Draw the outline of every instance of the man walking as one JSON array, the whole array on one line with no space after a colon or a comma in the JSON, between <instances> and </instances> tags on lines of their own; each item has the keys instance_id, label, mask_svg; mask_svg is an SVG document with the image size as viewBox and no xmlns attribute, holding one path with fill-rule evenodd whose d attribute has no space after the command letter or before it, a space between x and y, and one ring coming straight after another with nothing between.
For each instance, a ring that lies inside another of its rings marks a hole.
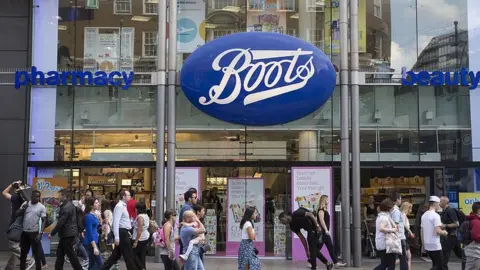
<instances>
[{"instance_id":1,"label":"man walking","mask_svg":"<svg viewBox=\"0 0 480 270\"><path fill-rule=\"evenodd\" d=\"M21 237L20 248L21 246L20 267L21 270L25 270L28 253L29 253L31 248L35 260L36 270L42 270L42 264L41 241L46 222L46 209L44 205L40 203L41 192L34 190L31 196L31 202L24 202L18 211L20 215L23 213L23 231ZM41 228L39 225L41 220Z\"/></svg>"},{"instance_id":2,"label":"man walking","mask_svg":"<svg viewBox=\"0 0 480 270\"><path fill-rule=\"evenodd\" d=\"M440 242L440 236L444 236L448 235L447 231L443 231L440 216L437 212L439 209L440 199L436 196L431 196L429 199L429 208L422 216L421 221L421 225L422 245L424 249L428 254L432 262L432 270L444 270L444 263L441 243Z\"/></svg>"},{"instance_id":3,"label":"man walking","mask_svg":"<svg viewBox=\"0 0 480 270\"><path fill-rule=\"evenodd\" d=\"M119 201L114 208L113 219L113 229L115 242L115 246L111 255L103 265L101 270L108 270L123 256L126 264L127 270L143 270L142 264L138 258L134 254L132 246L130 230L132 229L132 226L127 208L127 204L131 197L129 191L123 190L119 193Z\"/></svg>"},{"instance_id":4,"label":"man walking","mask_svg":"<svg viewBox=\"0 0 480 270\"><path fill-rule=\"evenodd\" d=\"M480 202L475 202L472 206L472 211L470 215L465 218L469 221L470 238L469 241L471 241L469 244L465 243L466 266L465 269L468 270L473 270L480 269Z\"/></svg>"},{"instance_id":5,"label":"man walking","mask_svg":"<svg viewBox=\"0 0 480 270\"><path fill-rule=\"evenodd\" d=\"M27 200L23 192L20 188L22 181L16 181L8 186L2 193L5 199L7 199L11 204L11 208L10 227L14 223L17 217L16 213L20 208L23 203ZM16 259L20 260L21 250L20 246L20 242L14 241L9 240L9 250L12 252L9 258L5 267L5 270L13 270L15 267ZM30 269L36 262L29 256L27 256L27 269ZM9 193L13 191L13 195Z\"/></svg>"},{"instance_id":6,"label":"man walking","mask_svg":"<svg viewBox=\"0 0 480 270\"><path fill-rule=\"evenodd\" d=\"M48 237L50 238L58 233L60 238L56 254L55 270L62 270L65 262L65 255L67 256L74 270L81 270L83 269L76 255L74 248L77 238L78 233L77 216L75 207L72 202L72 192L66 189L60 190L60 208L56 226Z\"/></svg>"},{"instance_id":7,"label":"man walking","mask_svg":"<svg viewBox=\"0 0 480 270\"><path fill-rule=\"evenodd\" d=\"M401 241L402 249L402 255L398 256L400 263L400 270L408 270L408 263L406 247L406 240L405 229L401 211L400 212L399 206L401 206L402 202L402 201L401 197L399 193L396 192L391 195L391 199L394 204L393 210L391 212L391 217L399 229L398 234Z\"/></svg>"},{"instance_id":8,"label":"man walking","mask_svg":"<svg viewBox=\"0 0 480 270\"><path fill-rule=\"evenodd\" d=\"M180 232L180 237L185 247L182 253L186 253L185 252L189 245L191 240L195 239L199 235L205 233L205 228L193 211L188 210L184 212L184 217L183 222L190 223L197 222L199 227L198 228L194 228L190 226L183 226ZM195 244L188 258L184 263L184 270L197 270L204 269L203 263L200 257L200 249L198 244Z\"/></svg>"},{"instance_id":9,"label":"man walking","mask_svg":"<svg viewBox=\"0 0 480 270\"><path fill-rule=\"evenodd\" d=\"M183 216L186 211L193 211L193 205L197 204L198 199L197 190L193 188L192 188L185 192L184 195L185 204L182 208L179 214L179 218L180 224L183 220ZM180 254L183 254L184 245L181 239L179 241L180 250ZM182 230L180 226L179 231Z\"/></svg>"},{"instance_id":10,"label":"man walking","mask_svg":"<svg viewBox=\"0 0 480 270\"><path fill-rule=\"evenodd\" d=\"M449 198L443 195L440 199L440 206L443 210L441 216L442 225L442 229L446 230L448 234L446 237L442 238L442 246L444 262L444 269L448 270L448 265L451 252L453 250L455 254L458 258L462 259L462 269L465 269L465 262L463 259L463 251L460 245L460 243L457 237L457 231L459 226L460 226L458 217L457 210L449 206Z\"/></svg>"},{"instance_id":11,"label":"man walking","mask_svg":"<svg viewBox=\"0 0 480 270\"><path fill-rule=\"evenodd\" d=\"M333 269L334 264L326 259L323 255L320 250L321 246L319 242L318 236L320 231L320 227L314 215L310 211L305 208L299 208L290 215L287 213L280 213L279 218L280 222L285 225L289 225L292 232L296 234L304 247L308 260L312 270L317 269L317 258L326 265L327 270ZM307 231L307 241L301 231L302 229Z\"/></svg>"}]
</instances>

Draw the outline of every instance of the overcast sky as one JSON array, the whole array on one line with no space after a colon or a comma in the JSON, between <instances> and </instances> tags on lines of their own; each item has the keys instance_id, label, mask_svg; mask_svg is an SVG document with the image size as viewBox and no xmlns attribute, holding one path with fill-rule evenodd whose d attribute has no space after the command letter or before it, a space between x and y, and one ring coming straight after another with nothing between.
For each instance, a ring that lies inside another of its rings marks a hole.
<instances>
[{"instance_id":1,"label":"overcast sky","mask_svg":"<svg viewBox=\"0 0 480 270\"><path fill-rule=\"evenodd\" d=\"M433 37L454 32L454 21L458 21L458 26L460 30L467 29L468 13L467 2L473 0L418 0L418 19L416 21L415 0L391 0L391 8L392 12L391 25L391 36L392 40L391 47L391 65L396 71L400 71L401 67L405 66L410 69L416 61L416 52L417 54L416 41L417 22L418 20L418 52L420 53L431 40Z\"/></svg>"}]
</instances>

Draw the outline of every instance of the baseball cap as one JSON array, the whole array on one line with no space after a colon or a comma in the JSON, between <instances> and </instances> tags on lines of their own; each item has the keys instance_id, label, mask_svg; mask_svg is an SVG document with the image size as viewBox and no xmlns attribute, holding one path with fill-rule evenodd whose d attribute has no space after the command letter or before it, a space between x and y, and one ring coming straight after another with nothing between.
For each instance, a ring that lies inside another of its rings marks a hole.
<instances>
[{"instance_id":1,"label":"baseball cap","mask_svg":"<svg viewBox=\"0 0 480 270\"><path fill-rule=\"evenodd\" d=\"M430 196L429 201L430 202L434 202L439 203L440 202L440 198L436 196Z\"/></svg>"}]
</instances>

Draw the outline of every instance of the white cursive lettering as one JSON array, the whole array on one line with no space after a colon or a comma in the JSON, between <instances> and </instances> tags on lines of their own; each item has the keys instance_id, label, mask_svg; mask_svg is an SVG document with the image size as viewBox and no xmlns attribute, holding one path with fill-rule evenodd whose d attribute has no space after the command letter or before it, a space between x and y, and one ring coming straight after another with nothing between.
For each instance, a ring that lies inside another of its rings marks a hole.
<instances>
[{"instance_id":1,"label":"white cursive lettering","mask_svg":"<svg viewBox=\"0 0 480 270\"><path fill-rule=\"evenodd\" d=\"M243 102L245 106L251 104L278 96L301 89L306 85L309 80L315 73L315 68L313 64L312 56L302 65L297 65L300 56L312 55L313 51L291 50L259 50L241 49L238 48L225 51L217 56L212 63L213 70L223 72L223 76L219 84L211 87L208 94L209 100L205 97L199 97L199 103L203 105L209 105L214 103L223 105L228 104L236 100L242 89L248 92L254 92L262 83L269 89L263 91L250 94L246 96ZM236 53L235 57L227 64L221 63L222 57L232 53ZM288 58L278 61L272 61L268 62L259 61L251 63L256 60L267 60L274 58ZM283 81L287 85L275 87L282 79L283 75ZM227 84L234 82L233 88L226 89ZM230 92L230 95L220 98L224 92ZM239 74L246 71L242 81L242 78ZM288 65L286 69L284 74L284 67Z\"/></svg>"}]
</instances>

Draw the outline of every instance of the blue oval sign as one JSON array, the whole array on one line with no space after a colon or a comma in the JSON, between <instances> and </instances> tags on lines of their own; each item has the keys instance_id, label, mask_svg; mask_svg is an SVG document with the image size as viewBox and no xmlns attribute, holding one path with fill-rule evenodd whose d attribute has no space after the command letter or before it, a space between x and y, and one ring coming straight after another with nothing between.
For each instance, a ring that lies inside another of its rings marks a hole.
<instances>
[{"instance_id":1,"label":"blue oval sign","mask_svg":"<svg viewBox=\"0 0 480 270\"><path fill-rule=\"evenodd\" d=\"M261 126L283 124L303 117L313 112L322 106L329 98L334 91L336 80L336 75L333 65L324 53L308 42L283 34L260 32L248 32L229 35L212 41L199 48L191 55L187 59L182 68L180 76L181 85L186 96L197 108L211 116L224 121L242 125Z\"/></svg>"}]
</instances>

